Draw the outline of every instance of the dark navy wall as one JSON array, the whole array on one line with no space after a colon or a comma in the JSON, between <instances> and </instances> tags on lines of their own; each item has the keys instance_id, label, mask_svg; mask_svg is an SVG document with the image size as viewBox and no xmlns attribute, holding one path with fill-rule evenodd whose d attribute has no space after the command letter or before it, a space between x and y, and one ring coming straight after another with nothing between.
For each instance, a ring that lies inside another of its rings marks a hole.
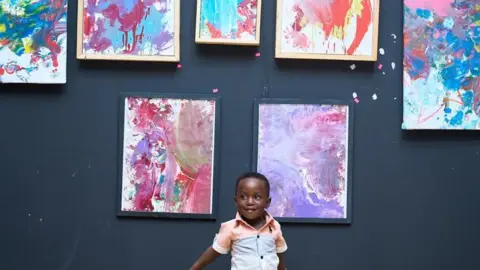
<instances>
[{"instance_id":1,"label":"dark navy wall","mask_svg":"<svg viewBox=\"0 0 480 270\"><path fill-rule=\"evenodd\" d=\"M201 47L194 44L195 1L184 0L182 4L181 35L181 55L183 68L161 63L80 62L75 59L76 3L71 0L69 10L68 83L65 87L34 85L0 85L0 206L0 270L17 270L133 270L148 269L185 270L210 243L221 222L234 217L232 198L235 176L251 167L253 99L257 97L352 99L352 92L357 92L360 102L355 105L355 119L353 193L353 222L351 226L300 225L284 224L284 233L290 246L286 258L290 270L336 269L341 270L415 270L480 269L478 251L480 220L480 177L478 173L480 136L473 132L436 132L406 133L401 131L402 105L401 57L402 51L402 1L381 1L379 47L386 49L377 64L356 63L356 70L349 69L352 62L314 61L274 61L274 25L275 1L264 1L261 56L255 58L255 49L227 47ZM116 219L115 212L117 165L117 146L118 96L121 91L142 91L164 93L211 93L217 87L222 98L222 121L220 153L220 199L219 219L215 222L197 221ZM208 269L228 269L229 257L223 257ZM383 63L385 75L376 68L379 63ZM397 69L392 70L390 62L396 62Z\"/></svg>"}]
</instances>

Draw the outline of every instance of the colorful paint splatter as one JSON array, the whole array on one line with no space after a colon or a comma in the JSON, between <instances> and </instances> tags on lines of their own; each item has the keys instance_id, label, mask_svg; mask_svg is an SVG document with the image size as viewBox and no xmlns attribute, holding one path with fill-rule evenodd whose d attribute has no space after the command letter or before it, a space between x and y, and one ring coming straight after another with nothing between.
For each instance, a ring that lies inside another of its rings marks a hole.
<instances>
[{"instance_id":1,"label":"colorful paint splatter","mask_svg":"<svg viewBox=\"0 0 480 270\"><path fill-rule=\"evenodd\" d=\"M405 0L404 15L404 114L402 129L463 129L476 130L480 129L480 82L479 78L480 68L480 0Z\"/></svg>"},{"instance_id":2,"label":"colorful paint splatter","mask_svg":"<svg viewBox=\"0 0 480 270\"><path fill-rule=\"evenodd\" d=\"M121 205L122 211L139 212L211 214L212 210L213 159L214 145L215 113L215 102L207 100L195 100L128 97L125 103L125 109L123 159L122 198Z\"/></svg>"},{"instance_id":3,"label":"colorful paint splatter","mask_svg":"<svg viewBox=\"0 0 480 270\"><path fill-rule=\"evenodd\" d=\"M67 33L66 29L67 9L67 0L1 0L0 5L0 83L44 83L48 84L61 83L66 83L66 47Z\"/></svg>"},{"instance_id":4,"label":"colorful paint splatter","mask_svg":"<svg viewBox=\"0 0 480 270\"><path fill-rule=\"evenodd\" d=\"M102 1L90 0L84 0L83 23L83 54L120 55L169 56L174 55L175 49L174 39L175 19L175 0L106 0Z\"/></svg>"},{"instance_id":5,"label":"colorful paint splatter","mask_svg":"<svg viewBox=\"0 0 480 270\"><path fill-rule=\"evenodd\" d=\"M201 39L227 39L234 40L253 41L256 39L257 23L257 0L201 0L200 17L200 29L199 33Z\"/></svg>"},{"instance_id":6,"label":"colorful paint splatter","mask_svg":"<svg viewBox=\"0 0 480 270\"><path fill-rule=\"evenodd\" d=\"M270 180L272 203L269 211L274 217L297 218L346 218L347 185L348 125L348 106L330 105L274 104L261 104L259 108L259 127L257 171L267 176Z\"/></svg>"},{"instance_id":7,"label":"colorful paint splatter","mask_svg":"<svg viewBox=\"0 0 480 270\"><path fill-rule=\"evenodd\" d=\"M285 53L309 53L328 54L361 55L368 56L372 54L373 19L373 12L374 0L280 0L283 2L281 14L282 18L281 27L282 27L281 46L281 51Z\"/></svg>"}]
</instances>

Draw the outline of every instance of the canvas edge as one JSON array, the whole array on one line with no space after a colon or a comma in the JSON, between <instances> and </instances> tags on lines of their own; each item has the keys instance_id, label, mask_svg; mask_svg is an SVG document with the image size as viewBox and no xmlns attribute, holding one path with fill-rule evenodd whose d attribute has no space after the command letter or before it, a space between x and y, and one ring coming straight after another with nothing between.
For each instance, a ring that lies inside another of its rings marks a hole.
<instances>
[{"instance_id":1,"label":"canvas edge","mask_svg":"<svg viewBox=\"0 0 480 270\"><path fill-rule=\"evenodd\" d=\"M77 38L76 43L77 41L76 48L76 59L80 59L84 58L83 49L83 35L84 29L83 31L84 25L83 19L84 5L84 1L86 0L78 0L77 5Z\"/></svg>"},{"instance_id":2,"label":"canvas edge","mask_svg":"<svg viewBox=\"0 0 480 270\"><path fill-rule=\"evenodd\" d=\"M118 113L119 114L117 132L118 144L117 155L117 189L115 208L116 216L120 218L125 217L150 218L160 219L164 218L169 219L184 219L207 220L214 220L217 218L219 202L218 202L220 183L219 178L220 174L219 157L219 147L221 140L219 135L221 127L220 117L221 107L221 96L210 94L155 93L145 92L120 92L118 99L119 104ZM126 98L158 98L179 99L202 100L215 100L215 116L214 137L213 161L214 167L212 171L212 190L211 213L207 214L189 213L150 212L130 211L123 211L121 205L122 201L123 175L123 159L124 137L125 105Z\"/></svg>"},{"instance_id":3,"label":"canvas edge","mask_svg":"<svg viewBox=\"0 0 480 270\"><path fill-rule=\"evenodd\" d=\"M122 210L123 185L123 159L124 137L124 133L125 111L125 104L127 96L126 94L120 93L118 100L118 106L117 111L118 115L117 124L117 132L118 132L117 136L118 140L117 145L117 186L116 190L117 190L115 197L116 197L116 210L117 216L121 216L125 213Z\"/></svg>"},{"instance_id":4,"label":"canvas edge","mask_svg":"<svg viewBox=\"0 0 480 270\"><path fill-rule=\"evenodd\" d=\"M282 53L281 50L281 37L282 29L281 25L282 19L282 12L281 12L283 5L283 0L277 0L276 3L276 9L275 28L275 58L281 58Z\"/></svg>"},{"instance_id":5,"label":"canvas edge","mask_svg":"<svg viewBox=\"0 0 480 270\"><path fill-rule=\"evenodd\" d=\"M261 100L260 98L255 98L253 102L253 119L252 140L252 155L251 166L251 170L255 172L258 172L258 144L259 122L259 108Z\"/></svg>"},{"instance_id":6,"label":"canvas edge","mask_svg":"<svg viewBox=\"0 0 480 270\"><path fill-rule=\"evenodd\" d=\"M200 39L200 25L201 7L201 1L203 0L196 0L196 10L195 27L195 41L197 44Z\"/></svg>"},{"instance_id":7,"label":"canvas edge","mask_svg":"<svg viewBox=\"0 0 480 270\"><path fill-rule=\"evenodd\" d=\"M370 54L371 59L365 61L370 61L374 62L378 60L378 56L379 32L379 18L381 1L383 0L374 0L375 2L373 13L372 32L372 49L371 56Z\"/></svg>"},{"instance_id":8,"label":"canvas edge","mask_svg":"<svg viewBox=\"0 0 480 270\"><path fill-rule=\"evenodd\" d=\"M288 59L311 60L325 60L348 61L354 61L373 62L377 61L377 54L369 55L354 55L332 54L328 54L306 53L292 53L288 52L288 53L284 52L276 51L275 58L278 59Z\"/></svg>"},{"instance_id":9,"label":"canvas edge","mask_svg":"<svg viewBox=\"0 0 480 270\"><path fill-rule=\"evenodd\" d=\"M353 101L349 100L344 100L345 103L348 107L348 138L346 143L348 144L348 152L347 150L348 158L346 159L347 165L347 193L346 195L347 199L346 205L347 209L346 213L345 224L352 224L353 206L353 189L354 180L353 182L354 170L354 156L355 150L354 152L355 143L354 145L355 127L355 107Z\"/></svg>"},{"instance_id":10,"label":"canvas edge","mask_svg":"<svg viewBox=\"0 0 480 270\"><path fill-rule=\"evenodd\" d=\"M139 212L121 211L117 213L117 218L142 218L165 219L178 219L201 220L216 220L215 216L212 214L200 214L178 213L156 212Z\"/></svg>"},{"instance_id":11,"label":"canvas edge","mask_svg":"<svg viewBox=\"0 0 480 270\"><path fill-rule=\"evenodd\" d=\"M258 172L258 143L259 121L259 109L261 104L283 104L326 105L343 105L348 107L348 138L347 140L348 148L347 152L348 156L346 160L347 164L347 192L346 196L347 200L346 205L346 218L302 218L280 217L274 217L279 223L294 223L333 224L338 224L351 225L352 221L353 191L352 193L353 177L353 156L354 152L353 148L354 124L354 105L352 100L319 98L312 102L311 99L279 98L255 98L253 104L254 108L253 123L252 164L251 166L253 171Z\"/></svg>"},{"instance_id":12,"label":"canvas edge","mask_svg":"<svg viewBox=\"0 0 480 270\"><path fill-rule=\"evenodd\" d=\"M181 13L181 0L173 0L175 9L174 14L174 24L175 22L174 31L175 31L173 39L174 45L174 51L173 55L160 55L156 56L130 55L126 54L116 55L90 54L83 53L83 30L84 24L83 20L84 4L84 0L78 0L77 9L77 41L76 56L77 60L97 60L116 61L159 62L180 62L180 42L181 44L180 34L181 26L180 28L181 20L180 21Z\"/></svg>"},{"instance_id":13,"label":"canvas edge","mask_svg":"<svg viewBox=\"0 0 480 270\"><path fill-rule=\"evenodd\" d=\"M242 46L258 46L261 44L255 40L251 41L241 41L226 39L209 39L199 38L195 40L196 45L197 44L212 45L223 45Z\"/></svg>"},{"instance_id":14,"label":"canvas edge","mask_svg":"<svg viewBox=\"0 0 480 270\"><path fill-rule=\"evenodd\" d=\"M405 130L406 131L411 130L406 128L405 121L405 104L404 106L405 100L405 77L404 75L405 67L404 63L405 59L405 40L406 39L402 38L401 54L402 58L402 71L401 75L402 85L402 101L401 126L401 130ZM405 18L405 9L406 5L405 4L405 0L402 0L402 17L401 15L402 21L401 20L402 30L402 37L404 36L405 26L406 21Z\"/></svg>"}]
</instances>

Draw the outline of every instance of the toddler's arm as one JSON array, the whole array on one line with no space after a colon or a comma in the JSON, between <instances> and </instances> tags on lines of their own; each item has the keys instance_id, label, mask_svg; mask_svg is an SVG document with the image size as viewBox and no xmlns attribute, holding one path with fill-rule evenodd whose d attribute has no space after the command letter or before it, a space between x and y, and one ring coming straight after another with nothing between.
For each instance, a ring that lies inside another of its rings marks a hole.
<instances>
[{"instance_id":1,"label":"toddler's arm","mask_svg":"<svg viewBox=\"0 0 480 270\"><path fill-rule=\"evenodd\" d=\"M204 252L200 257L193 265L190 269L191 270L201 270L208 265L217 259L221 254L216 251L211 247L210 247L204 251Z\"/></svg>"},{"instance_id":2,"label":"toddler's arm","mask_svg":"<svg viewBox=\"0 0 480 270\"><path fill-rule=\"evenodd\" d=\"M277 253L277 255L279 259L279 263L277 269L278 270L286 270L285 261L283 254L284 253Z\"/></svg>"}]
</instances>

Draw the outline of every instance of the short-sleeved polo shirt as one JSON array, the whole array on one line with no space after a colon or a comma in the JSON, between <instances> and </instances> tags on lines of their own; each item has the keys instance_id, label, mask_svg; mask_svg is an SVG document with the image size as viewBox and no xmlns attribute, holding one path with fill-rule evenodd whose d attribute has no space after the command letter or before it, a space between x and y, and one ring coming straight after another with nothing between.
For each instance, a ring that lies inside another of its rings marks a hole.
<instances>
[{"instance_id":1,"label":"short-sleeved polo shirt","mask_svg":"<svg viewBox=\"0 0 480 270\"><path fill-rule=\"evenodd\" d=\"M226 254L230 251L232 256L231 265L231 270L276 270L279 263L277 253L284 253L287 249L287 245L281 230L280 224L267 213L266 220L266 224L258 230L254 228L244 221L237 212L236 218L226 222L222 223L220 229L215 238L212 248L220 254Z\"/></svg>"}]
</instances>

